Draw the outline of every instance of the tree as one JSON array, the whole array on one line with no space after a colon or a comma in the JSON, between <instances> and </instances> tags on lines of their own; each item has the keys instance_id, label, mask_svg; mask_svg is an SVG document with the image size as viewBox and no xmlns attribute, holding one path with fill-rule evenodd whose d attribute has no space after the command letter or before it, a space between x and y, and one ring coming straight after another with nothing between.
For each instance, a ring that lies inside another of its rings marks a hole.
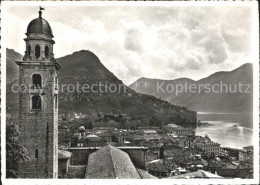
<instances>
[{"instance_id":1,"label":"tree","mask_svg":"<svg viewBox=\"0 0 260 185\"><path fill-rule=\"evenodd\" d=\"M157 126L157 127L162 125L161 121L159 120L158 119L158 118L153 116L149 121L149 124L153 126Z\"/></svg>"},{"instance_id":2,"label":"tree","mask_svg":"<svg viewBox=\"0 0 260 185\"><path fill-rule=\"evenodd\" d=\"M22 160L23 161L29 160L29 158L27 155L28 153L26 149L16 141L16 139L19 135L19 132L17 126L12 124L7 124L6 129L6 177L9 178L18 178L17 174L16 173L18 169L18 162Z\"/></svg>"}]
</instances>

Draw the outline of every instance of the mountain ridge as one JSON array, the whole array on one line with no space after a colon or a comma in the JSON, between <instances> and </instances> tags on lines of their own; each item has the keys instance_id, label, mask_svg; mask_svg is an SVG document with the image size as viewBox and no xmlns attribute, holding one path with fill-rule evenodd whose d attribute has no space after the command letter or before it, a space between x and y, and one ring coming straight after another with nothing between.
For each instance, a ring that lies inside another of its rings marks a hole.
<instances>
[{"instance_id":1,"label":"mountain ridge","mask_svg":"<svg viewBox=\"0 0 260 185\"><path fill-rule=\"evenodd\" d=\"M186 127L192 127L196 126L197 119L196 118L197 115L195 111L191 111L184 107L173 105L150 95L144 95L136 92L127 86L111 72L106 68L95 54L87 50L81 50L57 59L62 68L58 73L59 85L78 84L85 84L92 85L101 82L108 86L112 84L125 86L125 92L118 92L114 93L110 92L87 92L89 93L75 91L71 92L66 88L62 91L59 92L59 113L80 113L90 115L98 115L100 112L118 114L124 113L132 117L137 117L142 116L144 120L149 120L150 118L155 117L166 123L175 122L173 123L181 124ZM11 82L17 82L19 76L9 73L6 78L10 81L7 86L8 91L7 96L7 113L18 115L18 95L10 91ZM18 71L18 66L13 62L22 56L13 53L14 51L7 49L7 55L10 59L7 64L17 69Z\"/></svg>"},{"instance_id":2,"label":"mountain ridge","mask_svg":"<svg viewBox=\"0 0 260 185\"><path fill-rule=\"evenodd\" d=\"M135 82L130 85L129 87L138 92L144 94L149 94L154 96L158 98L161 98L173 104L177 105L184 106L192 110L202 112L220 112L224 111L229 112L240 112L246 110L252 111L252 93L225 93L215 93L211 92L209 93L205 93L206 89L202 87L202 92L198 93L182 92L177 95L173 93L165 93L157 92L156 85L158 86L158 82L164 83L164 88L170 85L177 87L177 85L185 86L185 82L188 86L192 83L197 87L201 84L208 84L212 86L215 84L227 84L229 89L233 86L238 85L241 81L241 83L250 85L250 91L252 92L253 76L251 75L253 71L253 63L245 63L239 67L229 71L222 71L216 72L204 78L202 78L196 81L188 78L179 78L172 80L166 80L160 79L156 80L142 77ZM151 87L147 88L135 88L135 84L136 82L143 83L144 79L150 83ZM219 103L222 102L222 104Z\"/></svg>"},{"instance_id":3,"label":"mountain ridge","mask_svg":"<svg viewBox=\"0 0 260 185\"><path fill-rule=\"evenodd\" d=\"M148 79L149 80L153 80L168 81L172 81L181 79L194 81L195 82L202 80L216 74L230 72L235 71L244 66L252 65L252 63L245 63L240 66L231 70L225 71L218 71L211 74L205 77L201 78L197 80L192 79L187 77L183 77L171 79L165 79L155 78L141 77L139 78L129 85L130 86L134 85L134 84L136 81Z\"/></svg>"}]
</instances>

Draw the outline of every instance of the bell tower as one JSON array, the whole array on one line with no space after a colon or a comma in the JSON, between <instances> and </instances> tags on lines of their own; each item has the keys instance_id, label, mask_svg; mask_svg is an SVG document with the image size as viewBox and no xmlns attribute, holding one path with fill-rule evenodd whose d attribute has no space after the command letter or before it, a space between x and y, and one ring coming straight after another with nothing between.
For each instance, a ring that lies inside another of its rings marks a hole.
<instances>
[{"instance_id":1,"label":"bell tower","mask_svg":"<svg viewBox=\"0 0 260 185\"><path fill-rule=\"evenodd\" d=\"M25 147L29 154L30 161L20 162L18 166L18 176L21 178L58 178L58 87L57 71L61 68L54 58L53 47L54 43L52 30L48 22L42 18L42 9L40 6L39 17L31 21L28 26L25 40L26 50L22 61L18 61L16 62L19 67L19 84L21 88L19 95L19 129L21 133L18 141Z\"/></svg>"}]
</instances>

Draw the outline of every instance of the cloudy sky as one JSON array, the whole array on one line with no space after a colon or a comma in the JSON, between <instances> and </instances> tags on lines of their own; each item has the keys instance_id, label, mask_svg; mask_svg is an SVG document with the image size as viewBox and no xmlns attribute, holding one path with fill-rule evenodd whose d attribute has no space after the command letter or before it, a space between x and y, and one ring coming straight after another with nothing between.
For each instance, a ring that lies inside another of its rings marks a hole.
<instances>
[{"instance_id":1,"label":"cloudy sky","mask_svg":"<svg viewBox=\"0 0 260 185\"><path fill-rule=\"evenodd\" d=\"M51 25L56 43L54 49L56 58L67 55L79 50L89 50L95 53L105 66L127 85L142 77L165 79L173 79L181 77L187 77L196 80L207 76L214 72L221 70L231 70L245 63L254 62L252 58L252 25L253 21L252 12L252 8L248 7L153 7L56 7L51 7L45 6L43 16ZM30 21L38 16L38 6L36 7L14 7L8 8L8 22L7 47L13 49L22 54L24 53L25 48L25 44L23 40L28 25Z\"/></svg>"}]
</instances>

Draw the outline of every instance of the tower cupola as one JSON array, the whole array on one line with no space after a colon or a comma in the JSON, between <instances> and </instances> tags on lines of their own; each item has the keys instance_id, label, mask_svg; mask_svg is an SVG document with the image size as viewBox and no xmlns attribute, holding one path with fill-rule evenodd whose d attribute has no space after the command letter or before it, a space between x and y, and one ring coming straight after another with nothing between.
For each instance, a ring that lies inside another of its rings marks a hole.
<instances>
[{"instance_id":1,"label":"tower cupola","mask_svg":"<svg viewBox=\"0 0 260 185\"><path fill-rule=\"evenodd\" d=\"M27 32L26 34L27 36L31 34L45 34L45 35L50 37L53 38L53 35L52 30L49 24L46 20L42 18L42 13L43 12L39 11L39 17L32 20L29 24L27 28Z\"/></svg>"},{"instance_id":2,"label":"tower cupola","mask_svg":"<svg viewBox=\"0 0 260 185\"><path fill-rule=\"evenodd\" d=\"M53 39L53 33L50 25L42 16L42 8L40 8L39 15L39 17L32 20L28 25L26 35L27 37L24 39L26 43L26 49L23 61L34 60L40 60L55 61L53 51L53 44L55 43Z\"/></svg>"}]
</instances>

